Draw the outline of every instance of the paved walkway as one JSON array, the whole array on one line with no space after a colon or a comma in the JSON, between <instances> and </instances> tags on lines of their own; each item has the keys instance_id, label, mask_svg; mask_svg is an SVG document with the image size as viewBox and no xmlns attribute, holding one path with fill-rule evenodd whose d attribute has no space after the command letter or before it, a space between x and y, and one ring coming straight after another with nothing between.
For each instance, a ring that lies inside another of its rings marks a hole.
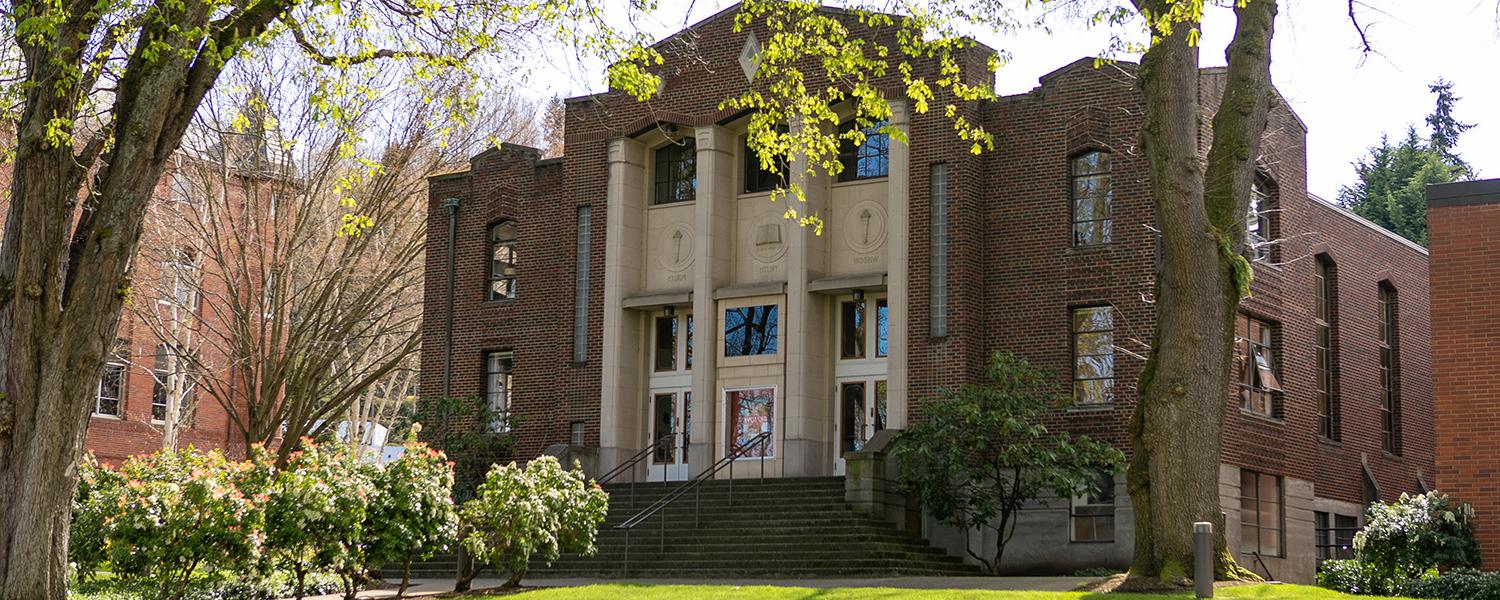
<instances>
[{"instance_id":1,"label":"paved walkway","mask_svg":"<svg viewBox=\"0 0 1500 600\"><path fill-rule=\"evenodd\" d=\"M891 577L887 578L765 579L526 579L523 585L535 587L576 586L606 583L661 585L692 585L775 586L821 588L850 587L877 587L911 589L955 589L1069 591L1094 579L1078 577ZM444 579L419 579L413 581L407 597L429 596L453 590L453 581ZM367 599L390 598L395 597L395 589L362 591L358 598ZM482 578L474 580L473 587L479 589L501 585L503 580ZM342 595L308 597L317 600L338 600Z\"/></svg>"}]
</instances>

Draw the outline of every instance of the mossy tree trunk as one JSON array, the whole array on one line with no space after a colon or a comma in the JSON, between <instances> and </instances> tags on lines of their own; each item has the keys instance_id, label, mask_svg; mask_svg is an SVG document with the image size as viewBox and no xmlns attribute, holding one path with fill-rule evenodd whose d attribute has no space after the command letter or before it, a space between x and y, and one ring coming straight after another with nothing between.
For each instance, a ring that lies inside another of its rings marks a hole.
<instances>
[{"instance_id":1,"label":"mossy tree trunk","mask_svg":"<svg viewBox=\"0 0 1500 600\"><path fill-rule=\"evenodd\" d=\"M1218 484L1223 429L1233 373L1234 324L1239 302L1248 289L1250 273L1246 255L1246 214L1272 96L1269 68L1275 0L1252 0L1235 10L1238 25L1228 50L1227 88L1217 107L1205 107L1200 87L1199 48L1189 40L1197 21L1179 22L1146 52L1138 77L1147 105L1142 141L1150 163L1162 257L1156 299L1157 316L1152 352L1140 381L1140 399L1130 425L1134 453L1129 466L1129 489L1135 513L1136 545L1131 578L1174 584L1185 583L1193 574L1193 522L1212 521L1217 532L1216 573L1219 578L1236 579L1254 576L1238 566L1226 545ZM1171 0L1135 0L1136 8L1152 19L1169 14ZM1212 113L1212 129L1201 126ZM1212 136L1205 159L1204 140Z\"/></svg>"}]
</instances>

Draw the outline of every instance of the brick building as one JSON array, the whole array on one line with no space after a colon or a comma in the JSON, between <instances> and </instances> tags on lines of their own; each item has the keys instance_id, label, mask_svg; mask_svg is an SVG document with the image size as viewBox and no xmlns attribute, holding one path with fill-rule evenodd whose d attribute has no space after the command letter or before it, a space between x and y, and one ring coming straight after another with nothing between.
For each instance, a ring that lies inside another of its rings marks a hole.
<instances>
[{"instance_id":1,"label":"brick building","mask_svg":"<svg viewBox=\"0 0 1500 600\"><path fill-rule=\"evenodd\" d=\"M1428 223L1431 254L1432 338L1434 369L1437 484L1443 490L1472 505L1476 513L1476 528L1485 565L1491 569L1500 563L1500 457L1495 450L1494 435L1500 428L1500 371L1495 370L1495 352L1500 350L1500 308L1492 300L1500 290L1500 189L1500 180L1494 179L1428 187Z\"/></svg>"},{"instance_id":2,"label":"brick building","mask_svg":"<svg viewBox=\"0 0 1500 600\"><path fill-rule=\"evenodd\" d=\"M847 147L842 177L800 175L810 208L828 223L822 236L784 220L765 192L776 184L746 152L746 114L718 110L719 101L752 84L757 30L732 31L733 7L660 43L668 58L664 91L647 106L617 90L568 100L564 157L540 161L535 150L507 144L474 157L469 170L431 179L422 389L455 397L481 396L511 417L507 430L523 459L555 443L595 448L602 472L662 439L638 477L683 479L767 432L770 443L747 450L778 477L839 475L846 456L881 430L903 429L942 388L981 381L988 355L1008 349L1072 382L1076 405L1056 416L1060 426L1128 448L1127 427L1155 316L1150 299L1157 259L1147 162L1137 148L1143 103L1128 64L1098 68L1085 58L1045 76L1031 93L959 104L958 114L995 133L998 150L973 156L940 110L921 115L894 99L890 125L909 133L909 145L873 135L860 148ZM1220 480L1230 544L1248 567L1281 580L1310 582L1318 558L1339 554L1369 501L1425 489L1434 471L1426 251L1306 192L1305 124L1280 101L1271 115L1250 231L1257 238L1254 295L1244 303L1237 393L1229 402ZM1123 474L1103 474L1115 493L1052 501L1027 511L1005 563L1012 572L1055 572L1128 564L1132 550L1132 515ZM978 45L960 57L968 83L993 83ZM921 533L959 556L965 538L928 520ZM1203 71L1203 94L1220 93L1223 70Z\"/></svg>"}]
</instances>

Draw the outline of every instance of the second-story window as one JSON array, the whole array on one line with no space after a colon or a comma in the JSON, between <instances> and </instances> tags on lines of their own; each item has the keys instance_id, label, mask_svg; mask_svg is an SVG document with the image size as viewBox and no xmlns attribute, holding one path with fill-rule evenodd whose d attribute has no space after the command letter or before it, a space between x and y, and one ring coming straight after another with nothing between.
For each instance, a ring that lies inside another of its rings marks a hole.
<instances>
[{"instance_id":1,"label":"second-story window","mask_svg":"<svg viewBox=\"0 0 1500 600\"><path fill-rule=\"evenodd\" d=\"M1337 305L1335 267L1327 255L1320 255L1315 258L1315 330L1318 432L1321 437L1331 440L1338 440L1340 436L1338 399L1335 393L1333 377L1335 366L1334 342Z\"/></svg>"},{"instance_id":2,"label":"second-story window","mask_svg":"<svg viewBox=\"0 0 1500 600\"><path fill-rule=\"evenodd\" d=\"M653 204L657 205L693 201L696 193L696 147L694 138L688 137L679 142L669 143L655 151Z\"/></svg>"},{"instance_id":3,"label":"second-story window","mask_svg":"<svg viewBox=\"0 0 1500 600\"><path fill-rule=\"evenodd\" d=\"M1397 292L1388 282L1382 282L1379 287L1379 320L1380 380L1382 395L1381 417L1383 449L1388 452L1399 455L1402 450L1401 437L1402 419L1399 389L1400 375Z\"/></svg>"},{"instance_id":4,"label":"second-story window","mask_svg":"<svg viewBox=\"0 0 1500 600\"><path fill-rule=\"evenodd\" d=\"M775 171L764 167L758 154L749 144L747 137L741 147L743 164L744 192L751 193L768 192L778 188L785 187L790 170L790 164L786 156L779 156L774 159ZM777 128L783 132L785 128Z\"/></svg>"},{"instance_id":5,"label":"second-story window","mask_svg":"<svg viewBox=\"0 0 1500 600\"><path fill-rule=\"evenodd\" d=\"M889 136L880 129L888 124L884 120L860 129L856 121L852 120L840 125L839 132L841 136L839 158L842 168L837 180L844 181L884 177L888 176L889 162ZM864 138L857 145L854 140L842 136L851 135L857 129Z\"/></svg>"},{"instance_id":6,"label":"second-story window","mask_svg":"<svg viewBox=\"0 0 1500 600\"><path fill-rule=\"evenodd\" d=\"M96 397L96 404L93 414L118 417L123 415L123 403L127 379L127 368L126 357L129 352L129 344L123 340L117 340L113 350L106 360L101 376Z\"/></svg>"},{"instance_id":7,"label":"second-story window","mask_svg":"<svg viewBox=\"0 0 1500 600\"><path fill-rule=\"evenodd\" d=\"M517 234L515 221L503 221L492 226L489 232L490 254L490 262L488 280L487 301L515 299L517 288L517 257L516 248Z\"/></svg>"},{"instance_id":8,"label":"second-story window","mask_svg":"<svg viewBox=\"0 0 1500 600\"><path fill-rule=\"evenodd\" d=\"M860 300L842 302L840 306L840 338L841 342L840 359L859 359L865 357L865 302Z\"/></svg>"},{"instance_id":9,"label":"second-story window","mask_svg":"<svg viewBox=\"0 0 1500 600\"><path fill-rule=\"evenodd\" d=\"M724 330L725 356L730 357L776 354L778 333L778 305L768 305L731 308L725 311Z\"/></svg>"},{"instance_id":10,"label":"second-story window","mask_svg":"<svg viewBox=\"0 0 1500 600\"><path fill-rule=\"evenodd\" d=\"M196 310L198 294L198 271L196 255L192 250L184 248L174 249L168 258L161 263L162 287L158 302L187 310Z\"/></svg>"},{"instance_id":11,"label":"second-story window","mask_svg":"<svg viewBox=\"0 0 1500 600\"><path fill-rule=\"evenodd\" d=\"M1276 398L1282 391L1273 352L1273 328L1269 323L1241 314L1238 319L1237 334L1236 362L1240 365L1241 375L1236 385L1240 391L1242 408L1249 412L1269 417L1276 416Z\"/></svg>"},{"instance_id":12,"label":"second-story window","mask_svg":"<svg viewBox=\"0 0 1500 600\"><path fill-rule=\"evenodd\" d=\"M1108 306L1074 309L1072 318L1074 366L1073 373L1073 396L1075 405L1093 405L1110 404L1113 400L1113 385L1115 380L1112 309Z\"/></svg>"},{"instance_id":13,"label":"second-story window","mask_svg":"<svg viewBox=\"0 0 1500 600\"><path fill-rule=\"evenodd\" d=\"M1253 179L1251 197L1246 221L1247 233L1247 244L1249 245L1251 257L1256 261L1271 261L1273 257L1271 240L1273 232L1271 215L1274 209L1274 201L1271 195L1271 182L1264 174L1257 174Z\"/></svg>"},{"instance_id":14,"label":"second-story window","mask_svg":"<svg viewBox=\"0 0 1500 600\"><path fill-rule=\"evenodd\" d=\"M1091 151L1071 159L1072 237L1072 246L1089 246L1109 244L1112 238L1112 161L1109 152Z\"/></svg>"},{"instance_id":15,"label":"second-story window","mask_svg":"<svg viewBox=\"0 0 1500 600\"><path fill-rule=\"evenodd\" d=\"M660 372L677 370L677 356L678 320L676 316L662 316L655 318L654 370Z\"/></svg>"}]
</instances>

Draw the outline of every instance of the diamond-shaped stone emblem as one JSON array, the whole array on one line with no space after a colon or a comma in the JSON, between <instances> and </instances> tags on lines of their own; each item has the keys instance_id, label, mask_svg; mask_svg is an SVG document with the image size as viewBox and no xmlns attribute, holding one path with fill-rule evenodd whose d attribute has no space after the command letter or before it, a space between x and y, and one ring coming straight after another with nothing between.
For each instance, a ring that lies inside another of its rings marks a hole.
<instances>
[{"instance_id":1,"label":"diamond-shaped stone emblem","mask_svg":"<svg viewBox=\"0 0 1500 600\"><path fill-rule=\"evenodd\" d=\"M739 63L748 81L753 81L760 63L761 46L753 31L747 37L745 43L739 56Z\"/></svg>"}]
</instances>

